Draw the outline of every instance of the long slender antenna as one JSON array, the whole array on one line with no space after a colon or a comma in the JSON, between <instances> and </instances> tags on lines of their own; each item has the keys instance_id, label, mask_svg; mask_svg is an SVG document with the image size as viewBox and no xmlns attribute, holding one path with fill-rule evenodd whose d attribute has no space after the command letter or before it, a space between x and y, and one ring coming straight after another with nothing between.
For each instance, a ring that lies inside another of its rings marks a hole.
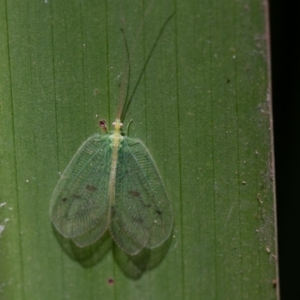
<instances>
[{"instance_id":1,"label":"long slender antenna","mask_svg":"<svg viewBox=\"0 0 300 300\"><path fill-rule=\"evenodd\" d=\"M132 99L137 89L139 83L143 75L152 55L164 30L167 25L174 15L175 11L166 19L166 20L163 25L148 56L146 61L134 87L133 91L130 97L128 97L129 88L130 84L130 77L128 81L127 79L122 80L121 92L123 88L123 92L125 89L125 87L122 87L124 83L124 86L127 82L127 94L124 102L124 95L121 97L123 97L122 101L119 102L118 113L118 118L123 121ZM125 44L127 55L128 63L126 72L130 75L130 59L129 50L125 34L123 30L121 30L123 34L125 42Z\"/></svg>"},{"instance_id":2,"label":"long slender antenna","mask_svg":"<svg viewBox=\"0 0 300 300\"><path fill-rule=\"evenodd\" d=\"M122 79L121 85L120 92L119 102L117 112L117 118L122 120L121 118L123 109L127 101L130 85L130 70L131 72L130 65L130 57L128 45L125 33L123 29L124 28L119 29L121 30L124 40L125 47L127 59L127 61L126 65ZM123 96L126 94L126 97ZM126 89L126 93L124 93L125 91Z\"/></svg>"},{"instance_id":3,"label":"long slender antenna","mask_svg":"<svg viewBox=\"0 0 300 300\"><path fill-rule=\"evenodd\" d=\"M125 32L123 28L121 28L122 35L123 35L126 53L127 58L127 62L123 72L124 72L125 76L122 77L122 81L121 84L119 101L117 113L117 118L120 119L122 114L123 107L127 101L129 93L130 87L130 83L131 79L130 74L131 70L130 57L130 53L129 49ZM145 13L137 34L132 49L135 49L135 45L141 33L141 28L142 30L145 21L155 1L156 0L152 0ZM124 93L124 92L126 88L126 93ZM126 95L126 97L123 96Z\"/></svg>"}]
</instances>

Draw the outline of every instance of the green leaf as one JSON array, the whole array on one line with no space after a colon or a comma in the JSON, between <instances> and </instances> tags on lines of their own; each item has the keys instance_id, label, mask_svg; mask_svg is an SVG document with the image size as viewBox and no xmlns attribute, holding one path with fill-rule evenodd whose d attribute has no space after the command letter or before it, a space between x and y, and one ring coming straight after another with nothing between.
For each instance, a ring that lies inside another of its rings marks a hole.
<instances>
[{"instance_id":1,"label":"green leaf","mask_svg":"<svg viewBox=\"0 0 300 300\"><path fill-rule=\"evenodd\" d=\"M91 0L39 1L1 0L0 5L0 202L0 299L223 299L275 299L276 262L272 143L270 127L271 116L268 89L268 62L265 7L261 1L170 1L101 1ZM162 176L174 212L174 230L171 239L160 248L131 257L118 250L107 235L91 247L79 249L53 231L49 215L50 198L61 174L81 144L90 136L99 131L98 120L105 119L109 125L115 119L126 55L124 43L120 28L124 28L128 42L131 58L130 96L134 91L134 86L163 24L173 11L176 12L160 38L136 90L124 121L125 125L132 119L129 136L141 139L149 150Z\"/></svg>"}]
</instances>

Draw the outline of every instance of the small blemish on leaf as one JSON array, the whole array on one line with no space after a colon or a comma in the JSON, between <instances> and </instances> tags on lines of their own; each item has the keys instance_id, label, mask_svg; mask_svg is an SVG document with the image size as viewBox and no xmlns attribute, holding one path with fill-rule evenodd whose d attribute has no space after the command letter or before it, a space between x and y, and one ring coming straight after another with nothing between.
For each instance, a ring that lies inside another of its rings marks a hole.
<instances>
[{"instance_id":1,"label":"small blemish on leaf","mask_svg":"<svg viewBox=\"0 0 300 300\"><path fill-rule=\"evenodd\" d=\"M115 282L113 278L109 278L107 281L108 284L110 285L114 285Z\"/></svg>"},{"instance_id":2,"label":"small blemish on leaf","mask_svg":"<svg viewBox=\"0 0 300 300\"><path fill-rule=\"evenodd\" d=\"M108 132L106 124L106 121L104 120L100 120L99 123L99 125L106 134Z\"/></svg>"}]
</instances>

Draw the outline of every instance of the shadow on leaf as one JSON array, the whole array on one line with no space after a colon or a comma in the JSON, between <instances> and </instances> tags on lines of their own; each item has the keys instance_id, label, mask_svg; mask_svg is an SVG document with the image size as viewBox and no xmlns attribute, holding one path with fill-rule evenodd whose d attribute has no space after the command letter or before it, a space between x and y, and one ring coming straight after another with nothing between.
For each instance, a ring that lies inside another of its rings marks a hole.
<instances>
[{"instance_id":1,"label":"shadow on leaf","mask_svg":"<svg viewBox=\"0 0 300 300\"><path fill-rule=\"evenodd\" d=\"M113 245L113 249L114 257L116 261L120 268L126 276L132 279L136 280L140 278L143 274L145 272L155 268L159 265L167 253L171 243L172 239L172 234L165 243L158 247L154 249L149 249L145 248L140 252L136 255L132 256L127 254L120 249L116 244Z\"/></svg>"},{"instance_id":2,"label":"shadow on leaf","mask_svg":"<svg viewBox=\"0 0 300 300\"><path fill-rule=\"evenodd\" d=\"M58 242L61 246L64 252L72 259L77 262L85 268L88 268L93 266L103 259L103 258L112 247L112 240L108 232L107 232L97 241L91 245L83 248L79 247L70 239L64 237L56 230L54 226L52 226L53 231Z\"/></svg>"},{"instance_id":3,"label":"shadow on leaf","mask_svg":"<svg viewBox=\"0 0 300 300\"><path fill-rule=\"evenodd\" d=\"M110 235L108 231L97 241L91 245L83 248L79 247L70 239L64 237L52 226L53 231L56 238L63 250L72 260L76 261L85 268L89 268L99 263L112 247L112 242L113 244L113 255L119 267L128 278L136 280L142 276L144 272L151 270L159 265L167 253L172 240L172 234L164 244L154 249L149 249L145 248L136 255L132 256L125 253L113 242Z\"/></svg>"}]
</instances>

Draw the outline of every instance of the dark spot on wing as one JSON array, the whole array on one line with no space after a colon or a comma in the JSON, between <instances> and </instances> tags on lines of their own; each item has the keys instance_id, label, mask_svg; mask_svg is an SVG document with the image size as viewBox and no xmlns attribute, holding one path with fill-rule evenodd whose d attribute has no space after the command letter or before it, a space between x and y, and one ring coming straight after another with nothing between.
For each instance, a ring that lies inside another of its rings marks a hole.
<instances>
[{"instance_id":1,"label":"dark spot on wing","mask_svg":"<svg viewBox=\"0 0 300 300\"><path fill-rule=\"evenodd\" d=\"M140 217L135 217L134 216L133 221L140 224L143 224L143 219Z\"/></svg>"},{"instance_id":2,"label":"dark spot on wing","mask_svg":"<svg viewBox=\"0 0 300 300\"><path fill-rule=\"evenodd\" d=\"M69 199L66 198L63 198L62 201L65 202Z\"/></svg>"},{"instance_id":3,"label":"dark spot on wing","mask_svg":"<svg viewBox=\"0 0 300 300\"><path fill-rule=\"evenodd\" d=\"M96 191L97 188L95 186L88 184L87 183L86 188L87 190L92 192Z\"/></svg>"},{"instance_id":4,"label":"dark spot on wing","mask_svg":"<svg viewBox=\"0 0 300 300\"><path fill-rule=\"evenodd\" d=\"M230 79L227 79L227 83L230 83Z\"/></svg>"},{"instance_id":5,"label":"dark spot on wing","mask_svg":"<svg viewBox=\"0 0 300 300\"><path fill-rule=\"evenodd\" d=\"M115 282L113 278L109 278L107 281L107 282L109 285L113 285Z\"/></svg>"},{"instance_id":6,"label":"dark spot on wing","mask_svg":"<svg viewBox=\"0 0 300 300\"><path fill-rule=\"evenodd\" d=\"M128 193L129 195L133 197L137 197L141 195L140 194L138 191L134 190L130 190Z\"/></svg>"},{"instance_id":7,"label":"dark spot on wing","mask_svg":"<svg viewBox=\"0 0 300 300\"><path fill-rule=\"evenodd\" d=\"M151 204L145 204L142 200L142 204L146 207L148 208L151 207Z\"/></svg>"},{"instance_id":8,"label":"dark spot on wing","mask_svg":"<svg viewBox=\"0 0 300 300\"><path fill-rule=\"evenodd\" d=\"M116 213L114 205L112 206L111 207L111 214L113 217Z\"/></svg>"},{"instance_id":9,"label":"dark spot on wing","mask_svg":"<svg viewBox=\"0 0 300 300\"><path fill-rule=\"evenodd\" d=\"M159 210L157 208L155 212L160 216L162 215L162 212Z\"/></svg>"}]
</instances>

